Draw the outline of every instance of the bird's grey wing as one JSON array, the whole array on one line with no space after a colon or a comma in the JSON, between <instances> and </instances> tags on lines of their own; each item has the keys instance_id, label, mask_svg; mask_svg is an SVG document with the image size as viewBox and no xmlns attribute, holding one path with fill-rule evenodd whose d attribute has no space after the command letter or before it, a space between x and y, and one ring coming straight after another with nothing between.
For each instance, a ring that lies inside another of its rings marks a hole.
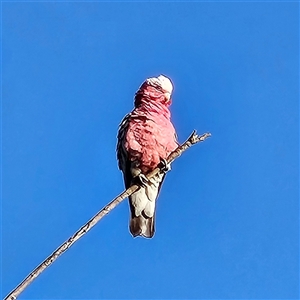
<instances>
[{"instance_id":1,"label":"bird's grey wing","mask_svg":"<svg viewBox=\"0 0 300 300\"><path fill-rule=\"evenodd\" d=\"M131 115L131 112L124 117L119 126L119 128L117 138L117 147L116 151L117 151L118 166L119 168L123 173L125 185L126 188L130 187L132 181L132 177L130 169L131 167L131 163L128 157L128 153L125 147L126 136L128 129L129 124Z\"/></svg>"}]
</instances>

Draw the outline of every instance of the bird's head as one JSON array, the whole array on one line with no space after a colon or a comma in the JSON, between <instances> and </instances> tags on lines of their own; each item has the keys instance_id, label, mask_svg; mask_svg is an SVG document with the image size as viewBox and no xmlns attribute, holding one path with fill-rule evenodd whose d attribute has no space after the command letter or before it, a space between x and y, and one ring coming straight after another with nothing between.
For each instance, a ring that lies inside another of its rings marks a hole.
<instances>
[{"instance_id":1,"label":"bird's head","mask_svg":"<svg viewBox=\"0 0 300 300\"><path fill-rule=\"evenodd\" d=\"M146 79L146 81L149 85L154 87L164 92L165 98L166 96L167 101L170 100L173 89L173 87L172 83L170 79L163 75L159 75L158 77L154 77Z\"/></svg>"},{"instance_id":2,"label":"bird's head","mask_svg":"<svg viewBox=\"0 0 300 300\"><path fill-rule=\"evenodd\" d=\"M145 80L139 89L136 94L136 102L140 102L141 98L145 98L161 102L166 105L170 105L171 103L171 95L173 90L173 86L171 80L167 77L163 75L159 75L158 77L152 77Z\"/></svg>"}]
</instances>

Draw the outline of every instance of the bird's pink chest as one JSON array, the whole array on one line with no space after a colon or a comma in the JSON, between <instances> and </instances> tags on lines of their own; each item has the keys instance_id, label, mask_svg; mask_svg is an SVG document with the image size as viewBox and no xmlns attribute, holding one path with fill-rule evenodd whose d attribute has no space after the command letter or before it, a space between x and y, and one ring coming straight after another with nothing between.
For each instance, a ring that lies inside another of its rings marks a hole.
<instances>
[{"instance_id":1,"label":"bird's pink chest","mask_svg":"<svg viewBox=\"0 0 300 300\"><path fill-rule=\"evenodd\" d=\"M126 142L125 146L131 160L133 161L137 161L140 167L145 171L153 169L158 165L162 158L166 158L177 146L175 135L175 130L169 119L163 115L152 113L137 115L132 117L129 123L128 129L126 137Z\"/></svg>"}]
</instances>

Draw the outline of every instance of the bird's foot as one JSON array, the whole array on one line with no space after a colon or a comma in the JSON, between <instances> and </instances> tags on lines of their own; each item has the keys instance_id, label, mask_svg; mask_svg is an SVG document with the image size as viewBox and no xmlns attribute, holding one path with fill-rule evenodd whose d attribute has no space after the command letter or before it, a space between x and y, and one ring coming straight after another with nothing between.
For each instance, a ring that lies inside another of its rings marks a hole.
<instances>
[{"instance_id":1,"label":"bird's foot","mask_svg":"<svg viewBox=\"0 0 300 300\"><path fill-rule=\"evenodd\" d=\"M148 183L149 185L149 180L147 178L144 174L140 173L136 178L137 178L139 184L143 187L145 187Z\"/></svg>"},{"instance_id":2,"label":"bird's foot","mask_svg":"<svg viewBox=\"0 0 300 300\"><path fill-rule=\"evenodd\" d=\"M164 159L161 159L161 163L160 161L161 167L161 171L165 173L169 172L171 169L171 164L166 161L168 160Z\"/></svg>"}]
</instances>

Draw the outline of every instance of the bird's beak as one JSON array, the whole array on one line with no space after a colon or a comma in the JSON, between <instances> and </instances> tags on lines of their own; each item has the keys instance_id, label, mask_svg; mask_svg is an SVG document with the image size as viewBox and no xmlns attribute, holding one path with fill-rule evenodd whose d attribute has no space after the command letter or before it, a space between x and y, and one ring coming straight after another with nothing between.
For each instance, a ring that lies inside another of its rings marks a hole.
<instances>
[{"instance_id":1,"label":"bird's beak","mask_svg":"<svg viewBox=\"0 0 300 300\"><path fill-rule=\"evenodd\" d=\"M166 101L164 102L169 103L171 98L171 94L168 92L166 92L165 95Z\"/></svg>"}]
</instances>

